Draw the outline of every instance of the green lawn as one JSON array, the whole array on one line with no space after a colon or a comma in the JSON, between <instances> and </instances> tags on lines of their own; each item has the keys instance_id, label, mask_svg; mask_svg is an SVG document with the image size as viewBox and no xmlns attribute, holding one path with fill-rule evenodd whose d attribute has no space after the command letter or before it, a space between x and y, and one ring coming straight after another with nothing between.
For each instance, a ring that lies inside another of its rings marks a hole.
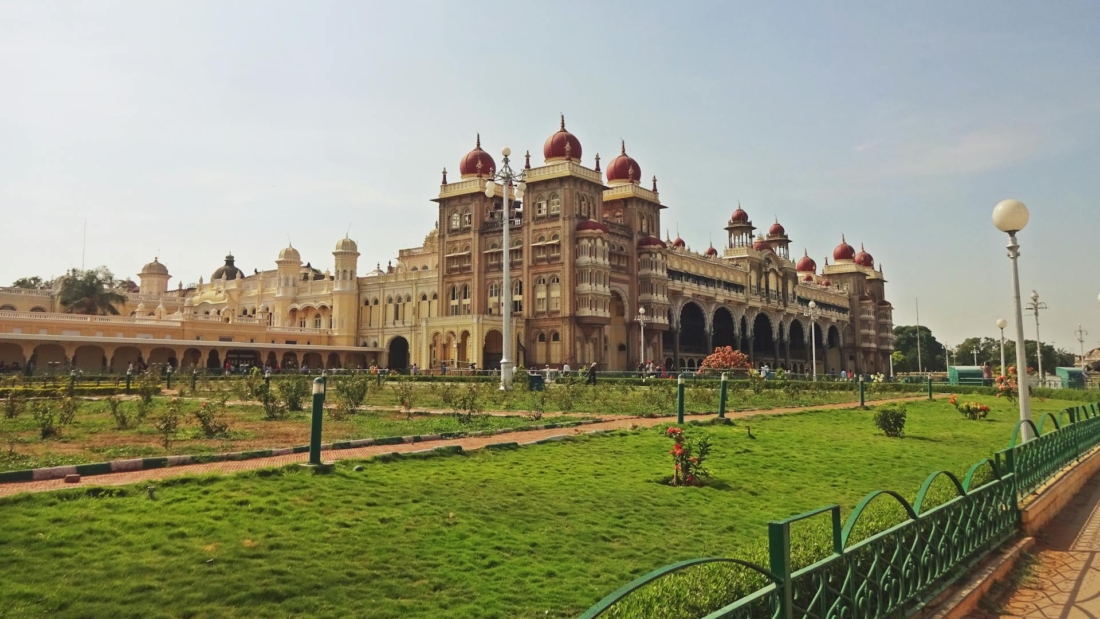
<instances>
[{"instance_id":1,"label":"green lawn","mask_svg":"<svg viewBox=\"0 0 1100 619\"><path fill-rule=\"evenodd\" d=\"M833 502L850 509L868 490L889 487L911 497L929 472L941 468L959 472L1007 444L1016 413L1006 401L986 397L974 399L994 406L988 421L966 421L945 402L910 404L906 439L888 439L873 428L870 411L826 411L740 420L736 426L691 426L689 433L711 435L713 486L680 490L657 483L670 472L668 440L658 428L505 451L483 451L460 456L368 462L360 473L344 462L328 477L290 469L216 478L191 478L157 483L156 500L146 498L144 486L78 490L0 499L0 550L4 556L1 617L454 617L458 618L571 617L635 576L675 560L706 555L736 556L758 549L767 521ZM1038 410L1059 410L1070 403L1036 400Z\"/></svg>"}]
</instances>

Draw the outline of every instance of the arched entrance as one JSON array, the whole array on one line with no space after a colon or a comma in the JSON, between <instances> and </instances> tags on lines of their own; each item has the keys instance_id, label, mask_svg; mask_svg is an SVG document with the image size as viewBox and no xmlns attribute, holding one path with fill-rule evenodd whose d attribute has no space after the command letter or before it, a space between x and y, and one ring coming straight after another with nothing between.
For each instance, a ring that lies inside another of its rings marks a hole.
<instances>
[{"instance_id":1,"label":"arched entrance","mask_svg":"<svg viewBox=\"0 0 1100 619\"><path fill-rule=\"evenodd\" d=\"M702 308L694 302L688 302L681 308L680 319L680 368L686 367L684 356L689 356L700 360L712 351L707 350L706 320Z\"/></svg>"},{"instance_id":2,"label":"arched entrance","mask_svg":"<svg viewBox=\"0 0 1100 619\"><path fill-rule=\"evenodd\" d=\"M135 372L138 371L143 360L141 352L138 348L131 346L121 346L115 350L110 363L110 367L113 372L120 373L125 373L129 368L132 363L134 367Z\"/></svg>"},{"instance_id":3,"label":"arched entrance","mask_svg":"<svg viewBox=\"0 0 1100 619\"><path fill-rule=\"evenodd\" d=\"M726 347L738 347L735 335L735 324L733 314L728 308L720 306L715 311L713 318L713 348Z\"/></svg>"},{"instance_id":4,"label":"arched entrance","mask_svg":"<svg viewBox=\"0 0 1100 619\"><path fill-rule=\"evenodd\" d=\"M485 369L499 369L503 350L503 340L501 332L496 330L491 330L486 334L483 355Z\"/></svg>"},{"instance_id":5,"label":"arched entrance","mask_svg":"<svg viewBox=\"0 0 1100 619\"><path fill-rule=\"evenodd\" d=\"M403 336L397 336L390 340L388 351L388 367L393 370L403 370L407 369L409 361L409 343Z\"/></svg>"},{"instance_id":6,"label":"arched entrance","mask_svg":"<svg viewBox=\"0 0 1100 619\"><path fill-rule=\"evenodd\" d=\"M25 368L27 359L24 356L23 350L20 345L11 343L0 343L0 362L8 369L13 369L16 363L21 368Z\"/></svg>"},{"instance_id":7,"label":"arched entrance","mask_svg":"<svg viewBox=\"0 0 1100 619\"><path fill-rule=\"evenodd\" d=\"M42 344L36 346L30 360L36 373L47 373L61 369L68 363L64 348L57 344Z\"/></svg>"},{"instance_id":8,"label":"arched entrance","mask_svg":"<svg viewBox=\"0 0 1100 619\"><path fill-rule=\"evenodd\" d=\"M805 331L800 320L793 320L788 329L789 360L791 365L790 369L797 373L803 374L810 373L809 366L811 361Z\"/></svg>"},{"instance_id":9,"label":"arched entrance","mask_svg":"<svg viewBox=\"0 0 1100 619\"><path fill-rule=\"evenodd\" d=\"M468 367L468 363L470 362L469 353L469 345L470 333L467 331L463 331L458 339L456 357L456 363L458 368Z\"/></svg>"},{"instance_id":10,"label":"arched entrance","mask_svg":"<svg viewBox=\"0 0 1100 619\"><path fill-rule=\"evenodd\" d=\"M287 352L283 354L280 366L281 370L291 371L298 370L300 366L299 365L297 356L295 352Z\"/></svg>"},{"instance_id":11,"label":"arched entrance","mask_svg":"<svg viewBox=\"0 0 1100 619\"><path fill-rule=\"evenodd\" d=\"M147 363L152 366L169 367L178 368L178 363L175 351L168 348L161 347L153 349L150 353Z\"/></svg>"},{"instance_id":12,"label":"arched entrance","mask_svg":"<svg viewBox=\"0 0 1100 619\"><path fill-rule=\"evenodd\" d=\"M344 363L344 367L348 369L364 369L368 367L367 362L366 355L363 353L350 352L345 355Z\"/></svg>"},{"instance_id":13,"label":"arched entrance","mask_svg":"<svg viewBox=\"0 0 1100 619\"><path fill-rule=\"evenodd\" d=\"M181 361L181 368L200 368L202 365L202 354L199 349L191 348L186 350Z\"/></svg>"},{"instance_id":14,"label":"arched entrance","mask_svg":"<svg viewBox=\"0 0 1100 619\"><path fill-rule=\"evenodd\" d=\"M842 361L840 343L840 333L836 325L829 325L827 332L827 349L825 354L826 364L830 373L838 374L843 369L847 369Z\"/></svg>"},{"instance_id":15,"label":"arched entrance","mask_svg":"<svg viewBox=\"0 0 1100 619\"><path fill-rule=\"evenodd\" d=\"M316 352L308 352L303 355L302 364L309 370L318 370L323 369L323 360L320 353Z\"/></svg>"},{"instance_id":16,"label":"arched entrance","mask_svg":"<svg viewBox=\"0 0 1100 619\"><path fill-rule=\"evenodd\" d=\"M73 361L74 368L87 373L96 373L104 371L106 367L106 363L105 352L102 347L95 345L82 345L75 350Z\"/></svg>"},{"instance_id":17,"label":"arched entrance","mask_svg":"<svg viewBox=\"0 0 1100 619\"><path fill-rule=\"evenodd\" d=\"M215 349L209 352L206 365L207 369L218 370L222 368L220 357L218 351Z\"/></svg>"},{"instance_id":18,"label":"arched entrance","mask_svg":"<svg viewBox=\"0 0 1100 619\"><path fill-rule=\"evenodd\" d=\"M770 319L765 313L758 313L754 319L753 328L752 360L758 366L764 363L770 363L773 367L777 365L776 343L773 337L772 324Z\"/></svg>"},{"instance_id":19,"label":"arched entrance","mask_svg":"<svg viewBox=\"0 0 1100 619\"><path fill-rule=\"evenodd\" d=\"M342 366L340 361L339 354L335 352L331 352L328 356L325 367L327 369L340 369Z\"/></svg>"},{"instance_id":20,"label":"arched entrance","mask_svg":"<svg viewBox=\"0 0 1100 619\"><path fill-rule=\"evenodd\" d=\"M605 329L605 335L608 339L608 348L607 369L613 371L623 371L627 369L628 360L627 331L624 300L617 292L613 291L611 296L610 307L610 323Z\"/></svg>"}]
</instances>

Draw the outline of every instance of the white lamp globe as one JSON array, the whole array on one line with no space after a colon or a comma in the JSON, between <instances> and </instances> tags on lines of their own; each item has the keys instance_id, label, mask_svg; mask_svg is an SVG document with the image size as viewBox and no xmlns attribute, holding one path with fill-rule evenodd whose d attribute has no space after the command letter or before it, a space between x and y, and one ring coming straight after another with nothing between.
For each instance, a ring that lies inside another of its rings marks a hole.
<instances>
[{"instance_id":1,"label":"white lamp globe","mask_svg":"<svg viewBox=\"0 0 1100 619\"><path fill-rule=\"evenodd\" d=\"M1013 234L1024 229L1029 221L1029 212L1026 206L1022 202L1012 199L1008 199L998 203L993 210L992 215L992 219L995 226L1003 232Z\"/></svg>"},{"instance_id":2,"label":"white lamp globe","mask_svg":"<svg viewBox=\"0 0 1100 619\"><path fill-rule=\"evenodd\" d=\"M520 182L516 185L514 193L516 199L522 199L525 194L525 183Z\"/></svg>"},{"instance_id":3,"label":"white lamp globe","mask_svg":"<svg viewBox=\"0 0 1100 619\"><path fill-rule=\"evenodd\" d=\"M509 157L511 153L511 151L509 147L504 147L502 150L502 155L505 157Z\"/></svg>"},{"instance_id":4,"label":"white lamp globe","mask_svg":"<svg viewBox=\"0 0 1100 619\"><path fill-rule=\"evenodd\" d=\"M816 309L817 305L816 302L811 300L808 305L809 309L812 309L810 310Z\"/></svg>"},{"instance_id":5,"label":"white lamp globe","mask_svg":"<svg viewBox=\"0 0 1100 619\"><path fill-rule=\"evenodd\" d=\"M495 193L495 189L496 187L495 183L487 182L485 188L485 192L486 196L490 198L494 197Z\"/></svg>"},{"instance_id":6,"label":"white lamp globe","mask_svg":"<svg viewBox=\"0 0 1100 619\"><path fill-rule=\"evenodd\" d=\"M640 307L638 311L640 315L644 316L646 313L646 311L644 307Z\"/></svg>"},{"instance_id":7,"label":"white lamp globe","mask_svg":"<svg viewBox=\"0 0 1100 619\"><path fill-rule=\"evenodd\" d=\"M1007 321L1003 318L1001 318L996 321L996 326L1000 329L1002 330L1006 328L1007 324Z\"/></svg>"},{"instance_id":8,"label":"white lamp globe","mask_svg":"<svg viewBox=\"0 0 1100 619\"><path fill-rule=\"evenodd\" d=\"M1030 296L1032 302L1037 303L1039 299L1039 295L1037 291L1033 290Z\"/></svg>"}]
</instances>

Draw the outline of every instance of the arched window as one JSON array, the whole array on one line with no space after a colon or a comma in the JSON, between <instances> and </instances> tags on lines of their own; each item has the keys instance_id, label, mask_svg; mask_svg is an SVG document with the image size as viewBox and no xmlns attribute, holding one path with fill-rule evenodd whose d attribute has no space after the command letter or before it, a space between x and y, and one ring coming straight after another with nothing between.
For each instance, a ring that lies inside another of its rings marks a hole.
<instances>
[{"instance_id":1,"label":"arched window","mask_svg":"<svg viewBox=\"0 0 1100 619\"><path fill-rule=\"evenodd\" d=\"M543 343L547 341L546 334L542 332L539 332L536 337L536 341L540 343Z\"/></svg>"},{"instance_id":2,"label":"arched window","mask_svg":"<svg viewBox=\"0 0 1100 619\"><path fill-rule=\"evenodd\" d=\"M547 311L547 295L548 289L546 279L540 276L535 283L535 292L536 300L535 311L539 313Z\"/></svg>"},{"instance_id":3,"label":"arched window","mask_svg":"<svg viewBox=\"0 0 1100 619\"><path fill-rule=\"evenodd\" d=\"M521 313L523 309L523 305L522 301L523 295L523 284L522 280L516 280L513 284L513 295L512 300L514 313Z\"/></svg>"},{"instance_id":4,"label":"arched window","mask_svg":"<svg viewBox=\"0 0 1100 619\"><path fill-rule=\"evenodd\" d=\"M468 209L463 212L462 218L462 222L464 227L470 227L472 224L472 216L471 211Z\"/></svg>"},{"instance_id":5,"label":"arched window","mask_svg":"<svg viewBox=\"0 0 1100 619\"><path fill-rule=\"evenodd\" d=\"M450 225L451 229L458 229L461 224L461 215L456 211L451 214L451 223Z\"/></svg>"},{"instance_id":6,"label":"arched window","mask_svg":"<svg viewBox=\"0 0 1100 619\"><path fill-rule=\"evenodd\" d=\"M448 295L450 302L450 315L454 316L459 314L459 290L455 285L448 288Z\"/></svg>"},{"instance_id":7,"label":"arched window","mask_svg":"<svg viewBox=\"0 0 1100 619\"><path fill-rule=\"evenodd\" d=\"M547 213L547 201L545 195L539 195L536 201L536 216L545 216Z\"/></svg>"},{"instance_id":8,"label":"arched window","mask_svg":"<svg viewBox=\"0 0 1100 619\"><path fill-rule=\"evenodd\" d=\"M549 311L560 311L561 308L560 303L561 293L559 276L553 276L549 283Z\"/></svg>"},{"instance_id":9,"label":"arched window","mask_svg":"<svg viewBox=\"0 0 1100 619\"><path fill-rule=\"evenodd\" d=\"M561 202L560 197L558 193L553 193L550 198L549 214L552 216L560 214L561 210Z\"/></svg>"},{"instance_id":10,"label":"arched window","mask_svg":"<svg viewBox=\"0 0 1100 619\"><path fill-rule=\"evenodd\" d=\"M469 284L462 284L462 315L469 315L471 312L471 305L470 288Z\"/></svg>"},{"instance_id":11,"label":"arched window","mask_svg":"<svg viewBox=\"0 0 1100 619\"><path fill-rule=\"evenodd\" d=\"M319 329L321 328L322 324L322 319L320 314L319 313L315 313L314 318L314 328Z\"/></svg>"},{"instance_id":12,"label":"arched window","mask_svg":"<svg viewBox=\"0 0 1100 619\"><path fill-rule=\"evenodd\" d=\"M411 269L412 272L416 272L418 271L418 267L414 266Z\"/></svg>"},{"instance_id":13,"label":"arched window","mask_svg":"<svg viewBox=\"0 0 1100 619\"><path fill-rule=\"evenodd\" d=\"M560 340L560 336L558 332L552 332L551 335L551 342L559 342Z\"/></svg>"},{"instance_id":14,"label":"arched window","mask_svg":"<svg viewBox=\"0 0 1100 619\"><path fill-rule=\"evenodd\" d=\"M579 198L579 213L584 217L589 218L589 211L587 199L583 194Z\"/></svg>"}]
</instances>

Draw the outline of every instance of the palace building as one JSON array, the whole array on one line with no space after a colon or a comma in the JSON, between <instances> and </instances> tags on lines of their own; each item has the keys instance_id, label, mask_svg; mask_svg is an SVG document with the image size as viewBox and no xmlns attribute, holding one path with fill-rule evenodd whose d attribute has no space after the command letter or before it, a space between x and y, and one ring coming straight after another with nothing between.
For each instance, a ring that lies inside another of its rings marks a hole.
<instances>
[{"instance_id":1,"label":"palace building","mask_svg":"<svg viewBox=\"0 0 1100 619\"><path fill-rule=\"evenodd\" d=\"M60 278L49 291L0 287L0 364L32 364L38 371L74 366L85 371L123 371L135 361L177 367L220 367L226 362L286 368L355 368L376 365L394 368L497 368L502 354L503 303L511 303L516 363L530 367L596 364L603 370L628 370L647 360L673 368L695 369L714 347L732 346L749 354L755 364L809 373L813 348L818 352L818 372L888 372L893 343L892 306L885 298L883 270L870 254L841 240L820 268L805 250L799 257L784 226L777 221L759 229L739 204L724 224L726 244L694 252L681 238L660 240L662 205L655 177L643 182L643 169L622 144L603 170L598 153L587 164L580 140L566 129L563 117L559 130L545 140L542 165L532 165L530 153L525 156L526 203L511 202L517 211L505 219L500 185L491 199L484 190L497 164L478 138L473 149L459 160L458 179L450 181L444 168L437 198L439 222L419 247L399 251L396 261L363 274L355 241L340 238L322 272L289 245L274 256L274 267L245 274L232 255L196 286L171 288L169 268L157 259L145 265L118 316L86 316L65 313L59 303ZM502 290L504 251L511 262L511 290ZM810 331L809 301L817 304L816 330ZM502 247L505 221L510 225L511 247Z\"/></svg>"}]
</instances>

